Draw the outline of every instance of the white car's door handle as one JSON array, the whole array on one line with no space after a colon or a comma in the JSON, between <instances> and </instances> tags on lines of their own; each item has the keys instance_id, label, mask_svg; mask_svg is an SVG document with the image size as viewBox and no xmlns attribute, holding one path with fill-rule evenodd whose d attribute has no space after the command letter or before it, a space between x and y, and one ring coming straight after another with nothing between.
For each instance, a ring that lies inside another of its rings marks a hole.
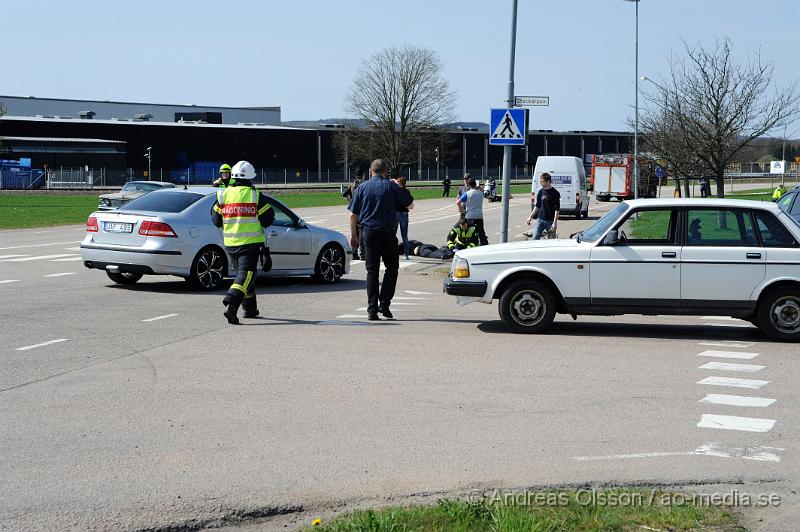
<instances>
[{"instance_id":1,"label":"white car's door handle","mask_svg":"<svg viewBox=\"0 0 800 532\"><path fill-rule=\"evenodd\" d=\"M662 252L661 256L663 257L661 258L676 258L677 256L676 252Z\"/></svg>"},{"instance_id":2,"label":"white car's door handle","mask_svg":"<svg viewBox=\"0 0 800 532\"><path fill-rule=\"evenodd\" d=\"M761 253L747 253L746 255L747 259L760 259L761 257Z\"/></svg>"}]
</instances>

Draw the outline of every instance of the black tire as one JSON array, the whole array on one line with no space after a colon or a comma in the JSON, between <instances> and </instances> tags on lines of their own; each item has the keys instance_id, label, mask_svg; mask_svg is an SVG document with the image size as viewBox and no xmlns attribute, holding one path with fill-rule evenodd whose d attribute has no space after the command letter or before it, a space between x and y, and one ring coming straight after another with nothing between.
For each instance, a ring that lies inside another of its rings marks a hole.
<instances>
[{"instance_id":1,"label":"black tire","mask_svg":"<svg viewBox=\"0 0 800 532\"><path fill-rule=\"evenodd\" d=\"M127 285L132 285L139 281L144 275L140 273L120 272L116 273L106 270L107 276L114 282L118 284Z\"/></svg>"},{"instance_id":2,"label":"black tire","mask_svg":"<svg viewBox=\"0 0 800 532\"><path fill-rule=\"evenodd\" d=\"M186 280L193 289L208 291L216 290L221 287L228 272L227 255L223 250L215 246L210 246L200 250L194 259L190 271L190 275Z\"/></svg>"},{"instance_id":3,"label":"black tire","mask_svg":"<svg viewBox=\"0 0 800 532\"><path fill-rule=\"evenodd\" d=\"M757 318L760 329L771 338L783 341L790 341L795 342L800 341L800 288L789 286L772 288L761 297L757 311Z\"/></svg>"},{"instance_id":4,"label":"black tire","mask_svg":"<svg viewBox=\"0 0 800 532\"><path fill-rule=\"evenodd\" d=\"M328 244L323 247L318 256L315 266L314 280L327 284L332 284L338 282L344 273L345 257L343 249L338 244Z\"/></svg>"},{"instance_id":5,"label":"black tire","mask_svg":"<svg viewBox=\"0 0 800 532\"><path fill-rule=\"evenodd\" d=\"M499 307L499 314L505 326L515 333L540 333L545 331L552 325L556 312L556 299L551 289L540 282L529 280L522 280L514 283L507 287L500 298Z\"/></svg>"}]
</instances>

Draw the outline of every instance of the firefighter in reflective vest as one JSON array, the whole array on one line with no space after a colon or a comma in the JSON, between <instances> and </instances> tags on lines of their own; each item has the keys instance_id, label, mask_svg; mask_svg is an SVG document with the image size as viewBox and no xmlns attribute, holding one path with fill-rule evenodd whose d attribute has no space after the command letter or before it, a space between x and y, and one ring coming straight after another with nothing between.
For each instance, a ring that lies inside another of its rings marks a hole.
<instances>
[{"instance_id":1,"label":"firefighter in reflective vest","mask_svg":"<svg viewBox=\"0 0 800 532\"><path fill-rule=\"evenodd\" d=\"M214 225L222 228L225 248L232 259L232 267L236 269L237 274L235 280L223 299L223 303L226 307L224 314L230 324L239 324L237 314L239 307L243 307L245 318L256 318L259 314L256 298L255 286L258 262L262 250L265 246L265 236L264 229L274 221L274 212L267 200L251 183L255 176L255 169L248 161L240 161L232 168L230 185L217 191L216 198L211 214Z\"/></svg>"},{"instance_id":2,"label":"firefighter in reflective vest","mask_svg":"<svg viewBox=\"0 0 800 532\"><path fill-rule=\"evenodd\" d=\"M447 238L447 248L450 250L458 250L475 247L479 246L479 237L476 226L469 223L469 222L463 215L450 231Z\"/></svg>"},{"instance_id":3,"label":"firefighter in reflective vest","mask_svg":"<svg viewBox=\"0 0 800 532\"><path fill-rule=\"evenodd\" d=\"M785 194L787 189L785 187L783 183L782 183L778 185L778 186L774 191L772 195L772 202L776 202Z\"/></svg>"},{"instance_id":4,"label":"firefighter in reflective vest","mask_svg":"<svg viewBox=\"0 0 800 532\"><path fill-rule=\"evenodd\" d=\"M212 182L212 186L216 187L223 188L230 186L231 174L231 166L227 164L222 164L219 169L219 177Z\"/></svg>"}]
</instances>

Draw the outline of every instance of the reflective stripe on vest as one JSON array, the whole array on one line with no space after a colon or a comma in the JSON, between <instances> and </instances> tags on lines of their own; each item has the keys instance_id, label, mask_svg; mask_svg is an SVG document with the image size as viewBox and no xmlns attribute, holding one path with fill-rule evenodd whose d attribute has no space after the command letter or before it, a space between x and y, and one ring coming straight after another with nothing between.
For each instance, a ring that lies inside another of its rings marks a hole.
<instances>
[{"instance_id":1,"label":"reflective stripe on vest","mask_svg":"<svg viewBox=\"0 0 800 532\"><path fill-rule=\"evenodd\" d=\"M236 247L251 244L263 244L265 240L264 231L258 219L258 205L259 193L256 189L247 187L230 186L217 191L217 199L223 219L223 230L224 246L229 247Z\"/></svg>"}]
</instances>

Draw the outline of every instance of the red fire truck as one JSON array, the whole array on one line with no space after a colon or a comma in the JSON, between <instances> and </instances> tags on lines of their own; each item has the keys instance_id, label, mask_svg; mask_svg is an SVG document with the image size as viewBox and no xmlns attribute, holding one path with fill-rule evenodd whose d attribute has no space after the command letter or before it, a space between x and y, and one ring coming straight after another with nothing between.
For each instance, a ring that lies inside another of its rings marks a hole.
<instances>
[{"instance_id":1,"label":"red fire truck","mask_svg":"<svg viewBox=\"0 0 800 532\"><path fill-rule=\"evenodd\" d=\"M597 201L609 201L612 197L621 200L634 198L633 176L634 172L634 157L627 154L603 154L592 156L591 185ZM659 179L656 176L656 165L654 161L639 157L639 198L657 197Z\"/></svg>"}]
</instances>

